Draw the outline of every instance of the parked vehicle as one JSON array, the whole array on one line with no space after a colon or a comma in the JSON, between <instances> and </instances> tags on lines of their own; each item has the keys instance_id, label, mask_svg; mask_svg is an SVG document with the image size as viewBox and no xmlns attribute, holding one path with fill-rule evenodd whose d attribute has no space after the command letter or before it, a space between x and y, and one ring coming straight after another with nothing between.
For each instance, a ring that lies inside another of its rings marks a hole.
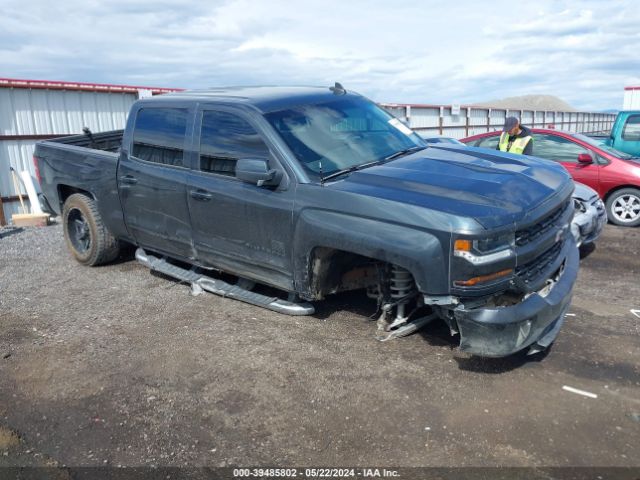
<instances>
[{"instance_id":1,"label":"parked vehicle","mask_svg":"<svg viewBox=\"0 0 640 480\"><path fill-rule=\"evenodd\" d=\"M600 235L604 226L607 222L607 216L605 206L595 190L581 183L575 182L575 188L572 196L575 209L574 216L571 223L571 230L578 247L588 244L594 243ZM467 149L477 149L481 151L483 150L479 147L468 146L460 142L459 144L443 143L432 145L437 148L454 149L462 148Z\"/></svg>"},{"instance_id":2,"label":"parked vehicle","mask_svg":"<svg viewBox=\"0 0 640 480\"><path fill-rule=\"evenodd\" d=\"M640 159L601 144L585 135L547 129L532 129L534 145L533 150L535 156L561 163L569 172L575 181L593 188L605 202L608 219L615 224L625 226L640 226ZM493 149L497 146L500 132L490 132L469 137L461 140L468 145Z\"/></svg>"},{"instance_id":3,"label":"parked vehicle","mask_svg":"<svg viewBox=\"0 0 640 480\"><path fill-rule=\"evenodd\" d=\"M571 177L559 166L497 153L453 152L428 147L418 135L370 101L337 85L331 89L268 87L217 89L163 95L138 101L132 108L124 131L38 142L35 153L43 192L48 204L61 215L67 247L80 263L97 266L116 257L120 241L138 245L136 256L143 265L191 283L194 293L206 290L291 315L309 315L315 311L310 302L339 291L365 289L379 303L378 336L382 340L410 333L430 321L440 317L460 339L460 349L482 356L503 356L528 348L531 353L545 348L555 339L568 309L578 267L578 252L568 228L573 212ZM288 293L288 298L251 291L256 281ZM217 270L240 277L235 285L209 274ZM411 313L418 309L428 312L419 318Z\"/></svg>"},{"instance_id":4,"label":"parked vehicle","mask_svg":"<svg viewBox=\"0 0 640 480\"><path fill-rule=\"evenodd\" d=\"M571 226L572 233L578 246L586 245L594 243L600 235L607 221L607 215L604 203L599 197L596 191L585 185L576 182L573 196L575 211Z\"/></svg>"},{"instance_id":5,"label":"parked vehicle","mask_svg":"<svg viewBox=\"0 0 640 480\"><path fill-rule=\"evenodd\" d=\"M428 134L421 134L422 139L428 144L446 144L461 145L465 145L457 139L450 137L440 136L436 136Z\"/></svg>"},{"instance_id":6,"label":"parked vehicle","mask_svg":"<svg viewBox=\"0 0 640 480\"><path fill-rule=\"evenodd\" d=\"M640 157L640 109L633 111L627 111L619 112L613 125L611 132L603 140L604 145L614 148L619 151L626 153L634 157Z\"/></svg>"}]
</instances>

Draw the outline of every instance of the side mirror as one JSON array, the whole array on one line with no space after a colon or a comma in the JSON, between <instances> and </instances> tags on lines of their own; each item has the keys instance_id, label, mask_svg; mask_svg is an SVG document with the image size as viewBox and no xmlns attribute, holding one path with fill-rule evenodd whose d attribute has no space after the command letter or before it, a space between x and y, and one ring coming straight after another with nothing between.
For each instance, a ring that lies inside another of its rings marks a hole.
<instances>
[{"instance_id":1,"label":"side mirror","mask_svg":"<svg viewBox=\"0 0 640 480\"><path fill-rule=\"evenodd\" d=\"M261 186L265 185L274 186L278 184L280 180L280 177L275 169L269 169L268 161L265 159L257 159L243 158L237 160L235 172L237 178L243 181Z\"/></svg>"},{"instance_id":2,"label":"side mirror","mask_svg":"<svg viewBox=\"0 0 640 480\"><path fill-rule=\"evenodd\" d=\"M588 164L592 164L594 160L593 160L592 156L588 153L582 153L578 155L577 159L579 163L587 165Z\"/></svg>"}]
</instances>

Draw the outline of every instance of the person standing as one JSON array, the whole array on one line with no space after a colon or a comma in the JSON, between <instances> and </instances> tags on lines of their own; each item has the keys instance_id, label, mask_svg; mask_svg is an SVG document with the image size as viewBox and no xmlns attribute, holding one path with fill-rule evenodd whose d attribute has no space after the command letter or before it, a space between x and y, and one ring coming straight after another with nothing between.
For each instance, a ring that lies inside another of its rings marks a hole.
<instances>
[{"instance_id":1,"label":"person standing","mask_svg":"<svg viewBox=\"0 0 640 480\"><path fill-rule=\"evenodd\" d=\"M496 149L505 152L517 154L533 155L533 139L529 128L521 125L519 121L516 117L507 117L504 124L503 131L501 135Z\"/></svg>"}]
</instances>

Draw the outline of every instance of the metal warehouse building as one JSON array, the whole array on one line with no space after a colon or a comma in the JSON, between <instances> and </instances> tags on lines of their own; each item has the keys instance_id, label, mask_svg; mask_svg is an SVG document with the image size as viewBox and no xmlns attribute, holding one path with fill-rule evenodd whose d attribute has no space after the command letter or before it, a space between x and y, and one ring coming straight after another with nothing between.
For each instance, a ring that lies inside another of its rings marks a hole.
<instances>
[{"instance_id":1,"label":"metal warehouse building","mask_svg":"<svg viewBox=\"0 0 640 480\"><path fill-rule=\"evenodd\" d=\"M633 110L640 109L640 86L626 86L624 89L624 93L623 110Z\"/></svg>"},{"instance_id":2,"label":"metal warehouse building","mask_svg":"<svg viewBox=\"0 0 640 480\"><path fill-rule=\"evenodd\" d=\"M10 165L18 172L28 170L33 177L35 173L32 157L36 141L71 134L80 134L85 126L96 132L120 129L124 128L128 112L132 103L141 97L173 91L175 89L67 82L8 79L0 77L0 226L8 222L12 214L20 212L20 205L10 171ZM26 192L22 190L26 204L28 202Z\"/></svg>"}]
</instances>

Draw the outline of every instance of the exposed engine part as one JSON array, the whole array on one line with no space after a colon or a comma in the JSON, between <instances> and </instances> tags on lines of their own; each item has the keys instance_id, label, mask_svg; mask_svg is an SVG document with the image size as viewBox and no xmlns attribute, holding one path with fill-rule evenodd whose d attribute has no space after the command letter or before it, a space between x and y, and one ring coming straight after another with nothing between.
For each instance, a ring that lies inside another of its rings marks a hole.
<instances>
[{"instance_id":1,"label":"exposed engine part","mask_svg":"<svg viewBox=\"0 0 640 480\"><path fill-rule=\"evenodd\" d=\"M415 332L432 321L438 318L438 316L435 312L428 315L417 319L416 319L388 332L378 332L376 338L381 341L385 341L401 337L407 336Z\"/></svg>"},{"instance_id":2,"label":"exposed engine part","mask_svg":"<svg viewBox=\"0 0 640 480\"><path fill-rule=\"evenodd\" d=\"M396 265L388 265L379 271L379 281L376 289L372 288L367 291L368 295L377 298L380 315L377 321L378 332L376 336L380 340L386 340L397 337L407 335L427 323L422 323L417 320L418 324L409 321L410 317L420 308L425 305L422 298L418 296L413 277L409 271ZM412 302L415 307L412 311L408 313L408 307Z\"/></svg>"},{"instance_id":3,"label":"exposed engine part","mask_svg":"<svg viewBox=\"0 0 640 480\"><path fill-rule=\"evenodd\" d=\"M396 265L392 265L389 286L391 299L397 304L396 315L394 320L389 327L390 330L395 327L406 323L408 319L406 312L406 307L410 299L411 294L415 289L415 284L411 273L407 270Z\"/></svg>"},{"instance_id":4,"label":"exposed engine part","mask_svg":"<svg viewBox=\"0 0 640 480\"><path fill-rule=\"evenodd\" d=\"M461 302L458 297L450 296L432 296L424 295L423 298L425 304L427 305L450 306L454 306Z\"/></svg>"}]
</instances>

